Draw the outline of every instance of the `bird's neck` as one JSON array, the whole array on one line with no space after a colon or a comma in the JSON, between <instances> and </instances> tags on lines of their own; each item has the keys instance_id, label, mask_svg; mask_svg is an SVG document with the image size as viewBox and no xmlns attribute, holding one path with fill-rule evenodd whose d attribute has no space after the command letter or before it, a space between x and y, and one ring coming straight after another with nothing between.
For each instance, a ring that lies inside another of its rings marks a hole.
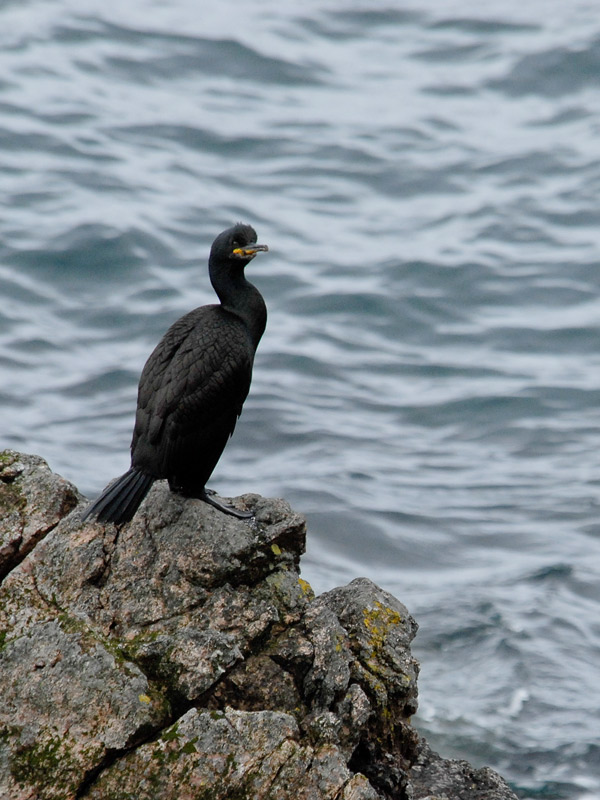
<instances>
[{"instance_id":1,"label":"bird's neck","mask_svg":"<svg viewBox=\"0 0 600 800\"><path fill-rule=\"evenodd\" d=\"M237 317L245 324L256 347L265 329L267 315L265 302L257 288L246 279L244 274L242 270L236 275L228 275L226 281L212 281L213 287L221 303L222 308Z\"/></svg>"}]
</instances>

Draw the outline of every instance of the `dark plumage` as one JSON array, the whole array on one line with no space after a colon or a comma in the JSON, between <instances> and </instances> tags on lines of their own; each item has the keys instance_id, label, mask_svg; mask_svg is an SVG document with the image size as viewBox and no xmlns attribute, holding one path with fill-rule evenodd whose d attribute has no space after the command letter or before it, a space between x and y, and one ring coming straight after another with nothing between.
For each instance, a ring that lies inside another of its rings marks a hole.
<instances>
[{"instance_id":1,"label":"dark plumage","mask_svg":"<svg viewBox=\"0 0 600 800\"><path fill-rule=\"evenodd\" d=\"M238 224L220 234L213 243L209 259L210 280L221 304L203 306L188 313L171 326L146 362L139 383L137 412L131 447L131 468L104 490L100 497L85 510L82 519L95 515L98 520L119 524L131 520L155 480L168 479L171 490L187 496L201 499L228 513L242 517L252 516L223 504L206 493L205 485L213 471L234 428L249 390L255 353L266 324L266 307L260 292L245 279L244 268L258 252L267 250L267 246L256 244L256 233L251 226Z\"/></svg>"}]
</instances>

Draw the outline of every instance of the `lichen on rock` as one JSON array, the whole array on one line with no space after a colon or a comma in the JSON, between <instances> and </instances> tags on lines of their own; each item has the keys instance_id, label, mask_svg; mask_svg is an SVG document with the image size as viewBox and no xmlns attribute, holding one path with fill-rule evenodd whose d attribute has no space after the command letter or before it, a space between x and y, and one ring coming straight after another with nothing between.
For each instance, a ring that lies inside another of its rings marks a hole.
<instances>
[{"instance_id":1,"label":"lichen on rock","mask_svg":"<svg viewBox=\"0 0 600 800\"><path fill-rule=\"evenodd\" d=\"M0 794L13 800L142 799L276 798L280 800L408 800L426 796L426 777L432 774L446 793L461 772L429 752L409 722L417 707L418 665L409 648L418 627L402 603L364 577L317 597L298 573L306 535L305 521L283 501L246 495L240 503L257 511L251 523L229 517L200 501L183 499L158 482L132 522L121 527L79 521L83 500L75 488L49 470L41 459L9 451L0 457L0 542L4 542L4 577L0 590ZM515 797L497 775L495 800ZM480 786L492 779L481 773Z\"/></svg>"}]
</instances>

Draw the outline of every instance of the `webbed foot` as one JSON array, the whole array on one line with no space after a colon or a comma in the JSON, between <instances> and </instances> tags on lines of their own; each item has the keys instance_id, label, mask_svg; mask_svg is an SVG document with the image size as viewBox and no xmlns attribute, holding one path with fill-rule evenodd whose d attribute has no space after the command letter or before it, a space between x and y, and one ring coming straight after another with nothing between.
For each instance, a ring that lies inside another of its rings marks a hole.
<instances>
[{"instance_id":1,"label":"webbed foot","mask_svg":"<svg viewBox=\"0 0 600 800\"><path fill-rule=\"evenodd\" d=\"M212 490L204 489L197 497L222 512L240 519L250 519L254 516L253 512L239 510L232 506L222 502L216 499L216 493Z\"/></svg>"}]
</instances>

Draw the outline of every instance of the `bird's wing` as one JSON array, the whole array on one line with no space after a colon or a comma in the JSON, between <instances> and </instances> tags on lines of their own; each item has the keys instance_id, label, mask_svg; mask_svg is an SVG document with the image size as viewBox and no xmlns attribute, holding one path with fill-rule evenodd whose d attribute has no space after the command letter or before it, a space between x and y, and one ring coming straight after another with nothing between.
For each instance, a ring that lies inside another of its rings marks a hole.
<instances>
[{"instance_id":1,"label":"bird's wing","mask_svg":"<svg viewBox=\"0 0 600 800\"><path fill-rule=\"evenodd\" d=\"M227 437L232 433L250 387L253 353L245 327L228 318L228 324L223 325L221 309L217 306L200 308L182 318L170 328L148 360L142 374L138 396L138 409L132 447L133 451L139 438L143 438L152 446L160 449L164 446L175 452L179 449L181 438L196 439L199 444L212 433Z\"/></svg>"}]
</instances>

